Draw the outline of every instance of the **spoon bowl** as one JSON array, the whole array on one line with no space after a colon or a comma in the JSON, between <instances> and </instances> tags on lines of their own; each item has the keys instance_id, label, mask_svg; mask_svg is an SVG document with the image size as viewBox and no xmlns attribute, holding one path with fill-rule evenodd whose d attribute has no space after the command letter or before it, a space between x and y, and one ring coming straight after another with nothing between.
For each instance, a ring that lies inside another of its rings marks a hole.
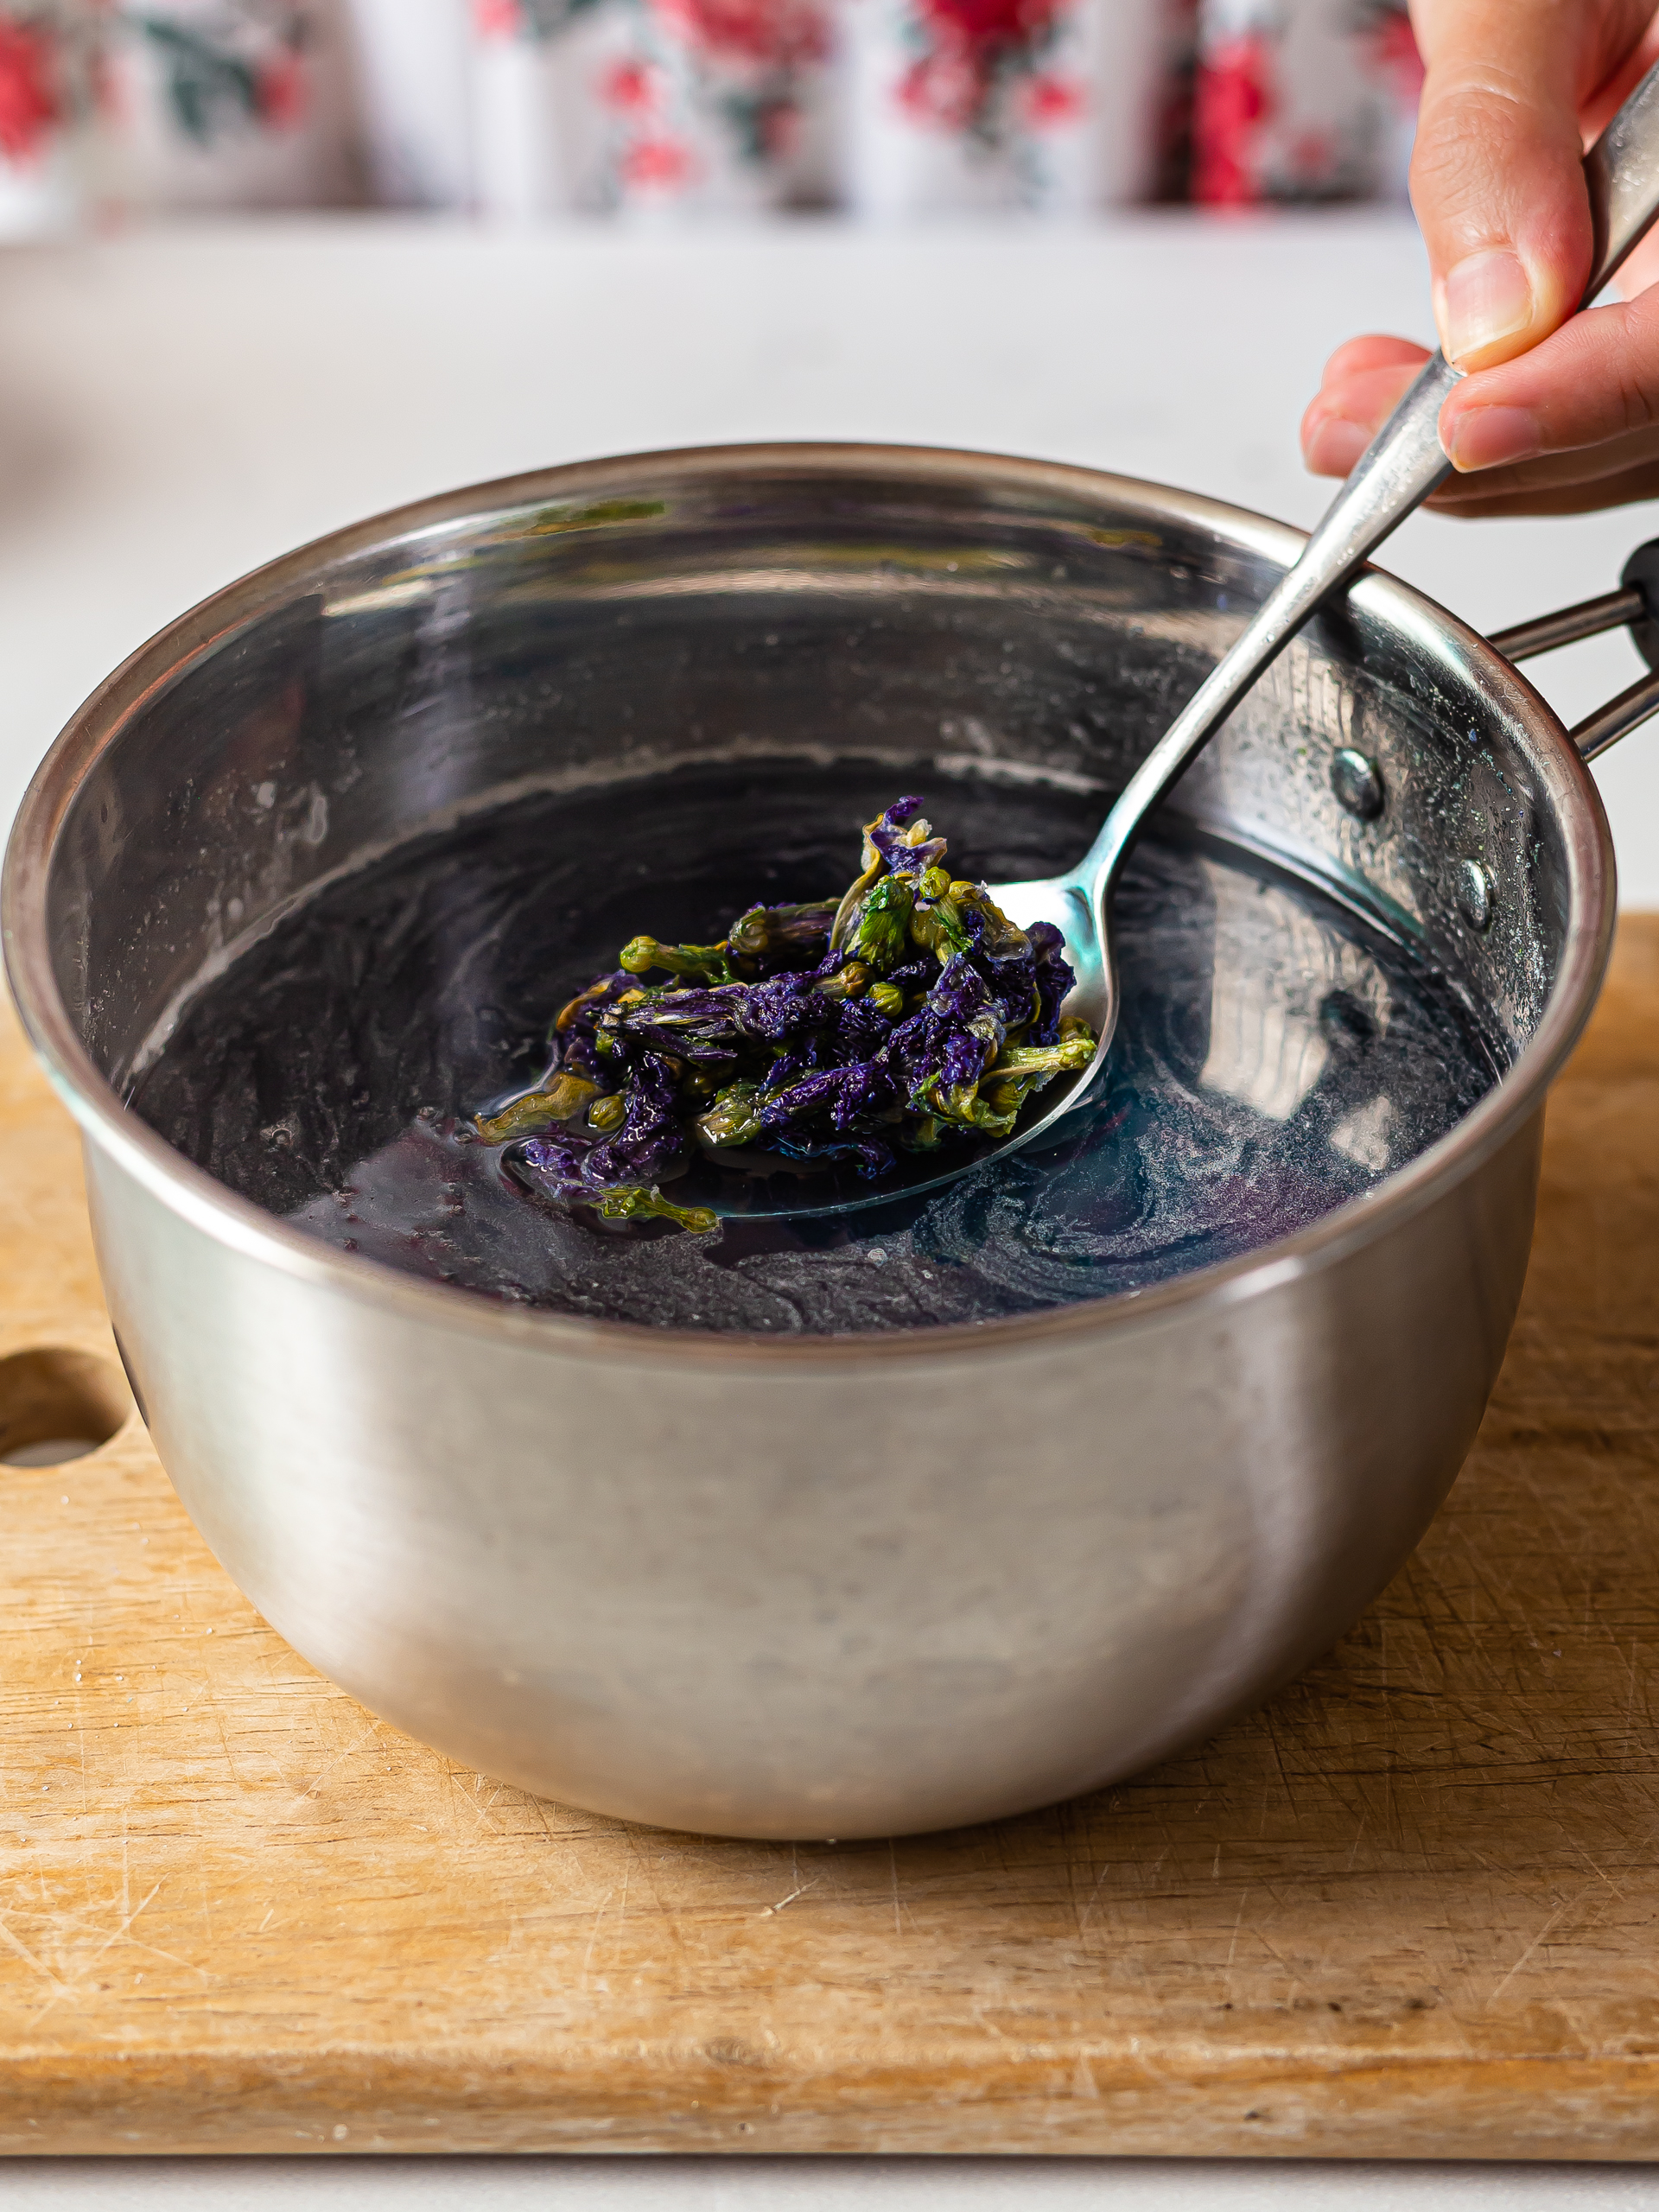
<instances>
[{"instance_id":1,"label":"spoon bowl","mask_svg":"<svg viewBox=\"0 0 1659 2212\"><path fill-rule=\"evenodd\" d=\"M671 1188L677 1202L703 1205L726 1219L774 1216L800 1218L846 1214L920 1196L1055 1133L1060 1122L1090 1102L1108 1060L1118 1007L1117 982L1107 935L1098 926L1087 872L1093 851L1077 871L1062 876L987 886L990 896L1010 920L1024 930L1044 920L1059 929L1076 980L1064 1003L1064 1011L1087 1022L1098 1040L1091 1061L1078 1072L1057 1077L1028 1101L1012 1135L1003 1139L958 1137L945 1165L935 1154L899 1153L890 1173L868 1179L850 1168L805 1161L771 1166L766 1155L758 1154L750 1172L700 1158Z\"/></svg>"}]
</instances>

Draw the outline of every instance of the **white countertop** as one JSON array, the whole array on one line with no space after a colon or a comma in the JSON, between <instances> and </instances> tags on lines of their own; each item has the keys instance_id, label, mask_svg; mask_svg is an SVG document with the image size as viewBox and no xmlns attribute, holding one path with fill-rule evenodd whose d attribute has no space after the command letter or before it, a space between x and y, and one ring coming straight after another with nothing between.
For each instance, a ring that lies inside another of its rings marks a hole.
<instances>
[{"instance_id":1,"label":"white countertop","mask_svg":"<svg viewBox=\"0 0 1659 2212\"><path fill-rule=\"evenodd\" d=\"M8 821L35 762L79 699L150 631L234 575L336 524L448 486L609 450L771 437L899 440L1029 452L1163 479L1308 524L1328 493L1300 471L1295 425L1331 347L1364 327L1428 334L1425 282L1414 233L1397 217L1345 213L1217 222L1155 214L1077 228L996 225L879 232L833 226L632 236L599 228L502 235L390 217L228 223L0 255L0 811ZM1455 2206L1478 2212L1659 2203L1653 2170L1123 2162L356 2160L13 2162L3 2182L10 2212L50 2208L416 2206L569 2206L585 2212L777 2206L787 2212L1009 2211L1209 2212L1209 2208ZM1471 524L1416 517L1387 550L1385 563L1476 623L1494 627L1611 587L1628 550L1659 523L1649 507L1578 519ZM1614 823L1627 903L1659 906L1659 727L1633 738L1597 770ZM1570 720L1630 680L1638 664L1627 640L1610 639L1543 664L1545 689Z\"/></svg>"},{"instance_id":2,"label":"white countertop","mask_svg":"<svg viewBox=\"0 0 1659 2212\"><path fill-rule=\"evenodd\" d=\"M664 234L597 227L499 234L397 217L237 221L0 255L0 811L8 819L33 763L79 699L131 647L195 599L251 566L325 530L430 491L574 457L661 445L774 437L866 438L997 448L1107 467L1194 487L1305 524L1315 518L1330 488L1302 474L1294 432L1326 353L1357 329L1429 330L1419 245L1402 218L1355 213L1223 220L1154 213L1076 227L1011 222L880 232L830 223ZM1473 524L1415 517L1386 550L1386 563L1476 623L1494 627L1611 587L1630 546L1659 522L1652 506L1580 518ZM1630 903L1659 906L1659 733L1643 731L1600 766ZM1632 678L1637 657L1621 636L1542 664L1544 685L1571 719Z\"/></svg>"}]
</instances>

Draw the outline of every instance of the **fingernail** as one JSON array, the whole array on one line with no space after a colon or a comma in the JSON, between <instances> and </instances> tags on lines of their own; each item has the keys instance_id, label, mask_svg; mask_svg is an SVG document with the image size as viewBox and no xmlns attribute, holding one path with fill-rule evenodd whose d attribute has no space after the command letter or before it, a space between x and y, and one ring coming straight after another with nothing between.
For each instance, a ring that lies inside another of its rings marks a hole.
<instances>
[{"instance_id":1,"label":"fingernail","mask_svg":"<svg viewBox=\"0 0 1659 2212\"><path fill-rule=\"evenodd\" d=\"M1466 257L1453 267L1444 281L1442 317L1444 348L1447 359L1460 366L1480 365L1474 358L1526 328L1532 318L1534 304L1530 282L1522 263L1512 250L1487 249Z\"/></svg>"},{"instance_id":2,"label":"fingernail","mask_svg":"<svg viewBox=\"0 0 1659 2212\"><path fill-rule=\"evenodd\" d=\"M1360 424L1342 416L1325 416L1311 428L1305 446L1305 464L1313 474L1344 478L1350 474L1369 443L1371 433Z\"/></svg>"},{"instance_id":3,"label":"fingernail","mask_svg":"<svg viewBox=\"0 0 1659 2212\"><path fill-rule=\"evenodd\" d=\"M1538 419L1527 410L1495 405L1468 409L1454 423L1447 454L1459 472L1469 473L1510 464L1535 457L1544 449Z\"/></svg>"}]
</instances>

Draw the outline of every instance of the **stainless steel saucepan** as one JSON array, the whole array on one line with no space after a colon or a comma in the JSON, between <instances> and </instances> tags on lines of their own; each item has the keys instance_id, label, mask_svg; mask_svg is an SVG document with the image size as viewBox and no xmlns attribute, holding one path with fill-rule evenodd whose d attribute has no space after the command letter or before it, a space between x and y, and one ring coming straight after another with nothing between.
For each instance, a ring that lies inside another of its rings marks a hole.
<instances>
[{"instance_id":1,"label":"stainless steel saucepan","mask_svg":"<svg viewBox=\"0 0 1659 2212\"><path fill-rule=\"evenodd\" d=\"M146 1420L184 1503L228 1571L298 1651L385 1717L483 1771L603 1813L709 1833L844 1838L976 1821L1102 1784L1177 1750L1264 1697L1349 1627L1422 1534L1471 1443L1503 1353L1527 1266L1545 1093L1594 1002L1613 922L1613 858L1582 752L1506 658L1627 620L1651 644L1642 558L1621 593L1489 644L1405 586L1368 571L1290 645L1176 791L1172 815L1319 883L1439 966L1514 1051L1512 1068L1447 1138L1314 1226L1246 1257L1141 1294L958 1329L779 1341L640 1328L517 1310L329 1250L212 1182L122 1106L126 1074L202 971L334 873L519 795L613 785L645 810L663 775L700 760L847 759L935 794L950 777L1059 779L1096 817L1303 542L1291 529L1187 493L1086 471L967 454L777 446L587 463L434 499L310 545L211 599L141 650L80 709L35 777L14 830L3 893L7 965L30 1036L83 1129L92 1218L111 1312ZM1578 734L1589 751L1659 703L1656 677Z\"/></svg>"}]
</instances>

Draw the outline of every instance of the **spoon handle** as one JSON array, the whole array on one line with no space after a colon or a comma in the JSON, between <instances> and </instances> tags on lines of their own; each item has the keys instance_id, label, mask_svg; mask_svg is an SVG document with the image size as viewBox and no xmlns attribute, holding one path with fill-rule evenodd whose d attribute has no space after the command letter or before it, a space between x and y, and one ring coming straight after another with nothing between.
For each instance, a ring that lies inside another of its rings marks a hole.
<instances>
[{"instance_id":1,"label":"spoon handle","mask_svg":"<svg viewBox=\"0 0 1659 2212\"><path fill-rule=\"evenodd\" d=\"M1620 107L1586 157L1584 165L1592 213L1595 246L1592 273L1580 304L1581 308L1590 305L1659 216L1659 64L1655 65Z\"/></svg>"},{"instance_id":2,"label":"spoon handle","mask_svg":"<svg viewBox=\"0 0 1659 2212\"><path fill-rule=\"evenodd\" d=\"M1462 374L1435 353L1344 483L1299 557L1131 779L1112 809L1075 880L1087 890L1103 943L1107 942L1105 906L1119 869L1140 827L1248 690L1329 594L1348 580L1376 546L1444 480L1452 469L1438 436L1440 410ZM1580 306L1588 306L1659 215L1659 65L1654 66L1618 111L1584 162L1595 239L1594 267Z\"/></svg>"}]
</instances>

